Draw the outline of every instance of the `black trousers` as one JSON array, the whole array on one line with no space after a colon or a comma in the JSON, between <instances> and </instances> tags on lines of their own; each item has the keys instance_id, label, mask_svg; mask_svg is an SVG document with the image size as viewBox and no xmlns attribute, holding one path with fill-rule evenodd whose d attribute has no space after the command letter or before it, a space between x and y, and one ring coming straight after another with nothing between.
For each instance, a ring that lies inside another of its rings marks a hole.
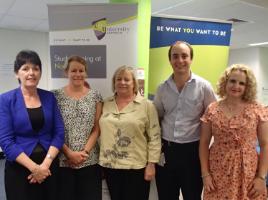
<instances>
[{"instance_id":1,"label":"black trousers","mask_svg":"<svg viewBox=\"0 0 268 200\"><path fill-rule=\"evenodd\" d=\"M144 168L142 169L120 169L102 168L104 169L104 173L107 183L111 198L111 200L148 200L149 196L150 184L150 182L145 180L144 177Z\"/></svg>"},{"instance_id":2,"label":"black trousers","mask_svg":"<svg viewBox=\"0 0 268 200\"><path fill-rule=\"evenodd\" d=\"M96 165L89 166L78 169L74 169L67 167L60 167L60 199L58 200L101 200L102 198L102 187L101 168L100 166L96 164Z\"/></svg>"},{"instance_id":3,"label":"black trousers","mask_svg":"<svg viewBox=\"0 0 268 200\"><path fill-rule=\"evenodd\" d=\"M202 183L200 164L198 151L199 145L199 141L195 142L182 144L170 142L163 140L163 152L165 156L165 164L163 167L158 165L156 173L156 182L158 193L159 200L178 200L181 189L184 200L201 200L201 195L203 186Z\"/></svg>"},{"instance_id":4,"label":"black trousers","mask_svg":"<svg viewBox=\"0 0 268 200\"><path fill-rule=\"evenodd\" d=\"M56 158L53 162L50 168L52 175L46 178L44 182L40 184L36 183L34 184L30 184L27 178L31 173L30 171L21 165L15 162L6 161L5 168L5 187L7 200L58 200L58 159ZM41 164L46 155L45 151L42 152L34 153L29 157L38 164Z\"/></svg>"}]
</instances>

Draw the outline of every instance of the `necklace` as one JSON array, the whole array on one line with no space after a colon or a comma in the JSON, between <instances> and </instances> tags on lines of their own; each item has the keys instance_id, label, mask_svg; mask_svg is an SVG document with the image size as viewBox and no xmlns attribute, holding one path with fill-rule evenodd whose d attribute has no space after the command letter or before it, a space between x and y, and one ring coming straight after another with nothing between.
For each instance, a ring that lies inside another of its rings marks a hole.
<instances>
[{"instance_id":1,"label":"necklace","mask_svg":"<svg viewBox=\"0 0 268 200\"><path fill-rule=\"evenodd\" d=\"M229 103L225 100L224 102L223 100L223 109L225 110L225 114L229 117L233 117L232 116L240 114L243 110L244 110L245 106L243 102L239 102L235 104L231 104Z\"/></svg>"}]
</instances>

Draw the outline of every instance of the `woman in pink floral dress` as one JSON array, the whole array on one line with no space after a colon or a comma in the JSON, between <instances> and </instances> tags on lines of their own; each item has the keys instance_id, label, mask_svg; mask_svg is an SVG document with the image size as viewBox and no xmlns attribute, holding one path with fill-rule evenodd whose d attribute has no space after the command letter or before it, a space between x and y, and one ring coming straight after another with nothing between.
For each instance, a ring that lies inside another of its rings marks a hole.
<instances>
[{"instance_id":1,"label":"woman in pink floral dress","mask_svg":"<svg viewBox=\"0 0 268 200\"><path fill-rule=\"evenodd\" d=\"M268 110L256 102L256 80L251 70L244 65L236 64L226 69L219 81L217 93L222 99L210 105L201 119L202 121L200 145L200 157L202 172L202 176L204 187L204 200L266 200L266 187L265 178L268 166ZM256 150L256 145L258 139L261 149L259 159ZM209 147L213 135L214 141L209 149Z\"/></svg>"}]
</instances>

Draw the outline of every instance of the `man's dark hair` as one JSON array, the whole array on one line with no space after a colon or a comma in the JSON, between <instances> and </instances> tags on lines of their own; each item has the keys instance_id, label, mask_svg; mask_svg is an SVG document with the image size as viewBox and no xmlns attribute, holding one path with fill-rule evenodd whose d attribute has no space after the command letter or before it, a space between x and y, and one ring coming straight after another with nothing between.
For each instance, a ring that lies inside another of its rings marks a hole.
<instances>
[{"instance_id":1,"label":"man's dark hair","mask_svg":"<svg viewBox=\"0 0 268 200\"><path fill-rule=\"evenodd\" d=\"M188 43L184 41L177 41L171 45L168 52L169 62L171 59L171 51L174 45L178 44L182 44L180 43L187 45L189 47L190 51L190 57L192 61L193 57L193 50L192 46Z\"/></svg>"}]
</instances>

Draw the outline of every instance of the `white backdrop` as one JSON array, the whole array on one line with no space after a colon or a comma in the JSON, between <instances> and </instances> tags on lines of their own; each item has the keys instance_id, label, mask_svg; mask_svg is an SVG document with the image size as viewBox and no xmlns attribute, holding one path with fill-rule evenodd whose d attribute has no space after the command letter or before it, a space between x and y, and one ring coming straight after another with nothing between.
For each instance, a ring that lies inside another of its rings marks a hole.
<instances>
[{"instance_id":1,"label":"white backdrop","mask_svg":"<svg viewBox=\"0 0 268 200\"><path fill-rule=\"evenodd\" d=\"M123 65L137 66L137 4L93 4L91 5L87 4L85 5L52 5L48 7L50 32L49 37L50 50L59 47L63 49L56 51L60 54L60 59L57 56L57 60L64 60L69 54L74 54L93 58L95 62L89 62L89 82L92 88L99 90L104 97L110 96L112 94L111 85L112 76L116 68ZM59 88L66 84L66 79L62 78L56 78L51 76L50 88ZM95 64L101 60L102 63L98 63L103 70L101 77L90 77L90 70L93 69L97 70ZM49 72L50 75L55 74L55 60L55 54L50 52L50 57L52 65ZM94 47L105 46L105 50L98 50L99 52L94 52ZM83 46L89 48L89 51L83 50L78 50ZM72 51L72 47L77 46L76 50ZM90 51L95 53L96 55L92 56ZM63 65L63 61L56 66ZM98 38L99 34L103 37Z\"/></svg>"}]
</instances>

